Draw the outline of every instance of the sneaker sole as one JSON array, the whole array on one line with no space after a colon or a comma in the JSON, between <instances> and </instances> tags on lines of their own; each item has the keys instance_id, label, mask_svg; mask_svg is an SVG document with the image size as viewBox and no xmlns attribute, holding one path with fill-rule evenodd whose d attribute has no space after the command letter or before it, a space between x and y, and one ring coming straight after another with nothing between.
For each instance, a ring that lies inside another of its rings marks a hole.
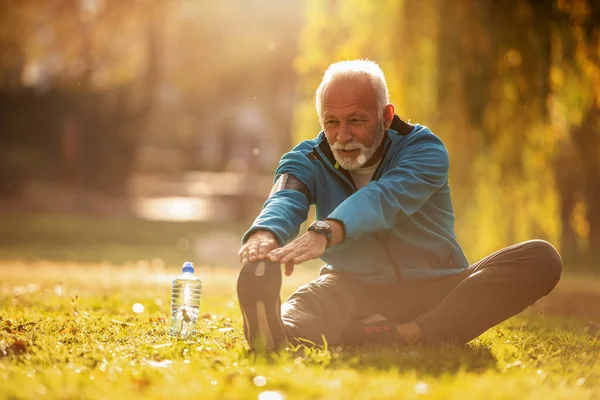
<instances>
[{"instance_id":1,"label":"sneaker sole","mask_svg":"<svg viewBox=\"0 0 600 400\"><path fill-rule=\"evenodd\" d=\"M240 306L244 319L244 333L250 347L255 350L277 351L286 347L287 341L283 324L281 320L281 310L280 293L282 281L281 265L268 261L253 262L248 262L242 268L237 279L237 293Z\"/></svg>"}]
</instances>

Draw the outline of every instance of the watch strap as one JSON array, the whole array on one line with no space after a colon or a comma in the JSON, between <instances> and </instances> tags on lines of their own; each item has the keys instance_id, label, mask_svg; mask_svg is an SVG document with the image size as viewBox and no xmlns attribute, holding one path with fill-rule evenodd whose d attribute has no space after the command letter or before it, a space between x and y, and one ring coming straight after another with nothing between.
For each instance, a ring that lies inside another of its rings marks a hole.
<instances>
[{"instance_id":1,"label":"watch strap","mask_svg":"<svg viewBox=\"0 0 600 400\"><path fill-rule=\"evenodd\" d=\"M309 226L308 230L325 236L327 241L326 248L330 248L332 239L333 234L332 230L329 224L325 221L322 221L318 220L314 222ZM316 226L319 222L323 223L327 225L327 228L321 227Z\"/></svg>"}]
</instances>

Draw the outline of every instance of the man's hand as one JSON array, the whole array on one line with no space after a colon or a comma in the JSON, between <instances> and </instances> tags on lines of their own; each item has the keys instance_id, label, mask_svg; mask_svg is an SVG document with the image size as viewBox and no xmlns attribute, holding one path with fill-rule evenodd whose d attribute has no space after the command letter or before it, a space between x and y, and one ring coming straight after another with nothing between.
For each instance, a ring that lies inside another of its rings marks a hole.
<instances>
[{"instance_id":1,"label":"man's hand","mask_svg":"<svg viewBox=\"0 0 600 400\"><path fill-rule=\"evenodd\" d=\"M309 260L318 258L325 252L327 245L327 239L324 235L313 232L308 232L285 246L271 251L268 254L269 261L278 262L285 264L285 275L290 276L295 268L293 266Z\"/></svg>"},{"instance_id":2,"label":"man's hand","mask_svg":"<svg viewBox=\"0 0 600 400\"><path fill-rule=\"evenodd\" d=\"M248 262L248 261L253 262L265 260L268 253L278 247L278 242L275 236L270 231L259 230L252 234L241 248L239 252L239 256L242 266Z\"/></svg>"}]
</instances>

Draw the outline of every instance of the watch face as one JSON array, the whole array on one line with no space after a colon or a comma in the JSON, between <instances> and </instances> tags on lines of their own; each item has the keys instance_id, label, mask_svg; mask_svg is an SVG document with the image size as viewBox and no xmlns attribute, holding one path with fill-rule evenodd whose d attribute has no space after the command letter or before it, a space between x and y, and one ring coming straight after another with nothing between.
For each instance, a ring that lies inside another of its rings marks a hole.
<instances>
[{"instance_id":1,"label":"watch face","mask_svg":"<svg viewBox=\"0 0 600 400\"><path fill-rule=\"evenodd\" d=\"M317 221L314 223L315 227L322 229L328 229L329 227L329 225L324 221Z\"/></svg>"}]
</instances>

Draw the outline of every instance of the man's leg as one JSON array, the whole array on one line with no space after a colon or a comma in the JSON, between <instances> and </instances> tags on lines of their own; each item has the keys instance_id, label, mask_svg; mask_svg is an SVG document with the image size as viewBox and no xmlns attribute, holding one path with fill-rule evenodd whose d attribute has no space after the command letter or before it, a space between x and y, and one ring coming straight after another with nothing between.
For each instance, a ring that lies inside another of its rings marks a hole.
<instances>
[{"instance_id":1,"label":"man's leg","mask_svg":"<svg viewBox=\"0 0 600 400\"><path fill-rule=\"evenodd\" d=\"M329 344L336 344L345 328L352 319L364 317L375 312L375 304L369 295L373 285L365 284L345 275L334 273L327 273L318 277L306 285L301 286L297 291L290 296L282 306L282 319L288 340L299 343L304 339L319 345L323 344L323 339Z\"/></svg>"},{"instance_id":2,"label":"man's leg","mask_svg":"<svg viewBox=\"0 0 600 400\"><path fill-rule=\"evenodd\" d=\"M423 341L428 343L443 342L453 342L466 343L498 323L518 313L552 290L560 278L562 262L556 250L547 242L536 240L515 245L499 251L474 264L458 275L427 280L403 281L390 293L382 292L379 311L389 320L380 322L382 326L389 322L396 326L400 341L409 344ZM359 344L367 342L381 342L381 335L370 334L368 325L360 321L353 320L343 334L341 341L348 344Z\"/></svg>"},{"instance_id":3,"label":"man's leg","mask_svg":"<svg viewBox=\"0 0 600 400\"><path fill-rule=\"evenodd\" d=\"M408 324L399 325L398 329L401 335L403 328L410 330L418 327L426 343L445 342L466 343L493 326L517 314L551 291L559 281L562 270L562 260L554 247L545 241L535 240L514 245L499 251L470 266L465 274L461 274L462 280L438 303L432 307L429 300L421 304L427 309Z\"/></svg>"}]
</instances>

